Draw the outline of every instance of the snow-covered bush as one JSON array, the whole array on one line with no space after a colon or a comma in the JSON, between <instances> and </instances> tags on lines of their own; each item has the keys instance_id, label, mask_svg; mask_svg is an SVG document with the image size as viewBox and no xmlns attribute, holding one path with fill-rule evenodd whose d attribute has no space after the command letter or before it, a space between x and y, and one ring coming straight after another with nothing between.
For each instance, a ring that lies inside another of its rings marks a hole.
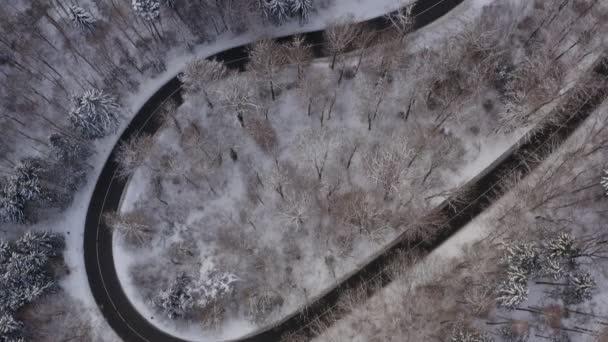
<instances>
[{"instance_id":1,"label":"snow-covered bush","mask_svg":"<svg viewBox=\"0 0 608 342\"><path fill-rule=\"evenodd\" d=\"M22 334L22 323L16 321L13 315L16 311L28 303L34 300L53 287L54 282L47 269L50 258L59 256L64 246L63 236L55 234L43 233L26 233L19 239L9 243L0 240L0 290L0 341L18 341Z\"/></svg>"},{"instance_id":2,"label":"snow-covered bush","mask_svg":"<svg viewBox=\"0 0 608 342\"><path fill-rule=\"evenodd\" d=\"M132 0L132 7L136 14L142 18L147 21L151 21L159 18L160 14L160 2L157 0Z\"/></svg>"},{"instance_id":3,"label":"snow-covered bush","mask_svg":"<svg viewBox=\"0 0 608 342\"><path fill-rule=\"evenodd\" d=\"M197 283L192 289L192 292L197 299L197 306L204 307L213 302L217 301L226 296L232 293L235 283L238 279L238 277L232 273L222 272L211 272L209 278Z\"/></svg>"},{"instance_id":4,"label":"snow-covered bush","mask_svg":"<svg viewBox=\"0 0 608 342\"><path fill-rule=\"evenodd\" d=\"M101 138L115 131L118 125L121 114L121 107L114 97L98 89L92 89L85 91L82 95L71 98L73 105L70 114L70 120L73 126L87 139L94 139Z\"/></svg>"},{"instance_id":5,"label":"snow-covered bush","mask_svg":"<svg viewBox=\"0 0 608 342\"><path fill-rule=\"evenodd\" d=\"M191 278L185 275L178 276L169 286L166 290L162 290L152 299L152 303L171 319L187 316L195 308L206 310L210 305L217 305L220 300L233 291L234 284L238 279L233 273L211 272L209 277L202 281L195 281Z\"/></svg>"},{"instance_id":6,"label":"snow-covered bush","mask_svg":"<svg viewBox=\"0 0 608 342\"><path fill-rule=\"evenodd\" d=\"M94 26L95 20L91 14L83 8L81 7L71 5L68 7L69 15L70 20L78 27L83 30L92 30Z\"/></svg>"},{"instance_id":7,"label":"snow-covered bush","mask_svg":"<svg viewBox=\"0 0 608 342\"><path fill-rule=\"evenodd\" d=\"M161 290L153 300L153 304L159 308L171 319L185 316L194 306L194 300L190 292L191 279L185 275L181 275L172 282L167 289Z\"/></svg>"}]
</instances>

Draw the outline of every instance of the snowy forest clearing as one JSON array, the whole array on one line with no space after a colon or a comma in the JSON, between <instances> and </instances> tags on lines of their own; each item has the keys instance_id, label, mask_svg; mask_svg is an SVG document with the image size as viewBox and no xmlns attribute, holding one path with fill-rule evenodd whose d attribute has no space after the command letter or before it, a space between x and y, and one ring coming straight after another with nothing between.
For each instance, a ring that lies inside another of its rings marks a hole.
<instances>
[{"instance_id":1,"label":"snowy forest clearing","mask_svg":"<svg viewBox=\"0 0 608 342\"><path fill-rule=\"evenodd\" d=\"M581 70L563 71L558 63L549 64L552 53L522 57L493 45L495 54L474 50L478 35L499 27L516 43L535 29L533 24L514 29L510 18L498 23L487 22L500 8L490 8L479 23L447 43L428 50L403 48L403 39L392 40L364 57L359 69L356 55L332 61L296 64L284 70L261 68L253 57L253 71L223 79L193 92L157 137L141 137L125 148L140 157L133 188L126 197L124 218L111 218L126 234L118 243L128 249L116 265L135 302L155 301L168 315L202 323L203 330L215 330L227 317L254 324L269 322L305 303L404 230L411 229L413 235L433 233L415 230L419 220L438 200L476 174L461 174L466 163L479 165L478 172L492 160L480 161L483 149L505 150L528 128L545 119L546 108L580 77ZM163 304L161 288L198 295L180 311ZM585 60L596 42L564 58L573 61ZM225 296L212 297L195 293L206 286L223 289ZM480 59L481 67L470 74L457 69ZM559 38L542 31L543 39L534 48L544 47ZM281 47L261 41L258 52L272 53ZM497 71L495 63L505 57L513 64ZM531 6L507 7L509 11L531 11ZM128 265L124 260L131 249L137 254ZM135 171L132 163L126 163L125 174ZM498 136L507 143L492 146ZM146 254L132 244L143 244ZM532 53L528 48L522 47L521 53ZM253 84L263 90L253 92Z\"/></svg>"},{"instance_id":2,"label":"snowy forest clearing","mask_svg":"<svg viewBox=\"0 0 608 342\"><path fill-rule=\"evenodd\" d=\"M389 341L418 340L428 336L443 335L456 339L457 335L484 336L485 341L544 341L552 338L558 341L601 341L606 335L604 320L607 316L608 270L605 257L608 250L604 247L606 190L601 183L606 158L605 151L608 123L608 102L604 102L576 133L526 178L520 181L515 174L503 186L513 189L468 226L423 260L404 260L406 266L396 269L394 282L364 303L358 300L356 292L344 303L353 313L327 330L316 342L355 341ZM523 286L516 296L505 296L504 287L515 274L514 253L523 247L536 258ZM548 251L553 251L555 258L546 258ZM414 311L420 316L408 315Z\"/></svg>"}]
</instances>

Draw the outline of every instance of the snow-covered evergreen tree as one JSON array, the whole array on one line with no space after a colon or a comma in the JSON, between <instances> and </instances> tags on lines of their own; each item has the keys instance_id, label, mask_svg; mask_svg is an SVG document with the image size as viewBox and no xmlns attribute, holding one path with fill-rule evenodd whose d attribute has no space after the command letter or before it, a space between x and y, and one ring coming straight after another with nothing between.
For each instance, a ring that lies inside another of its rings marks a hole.
<instances>
[{"instance_id":1,"label":"snow-covered evergreen tree","mask_svg":"<svg viewBox=\"0 0 608 342\"><path fill-rule=\"evenodd\" d=\"M92 30L94 27L95 20L90 12L81 7L70 5L68 8L70 20L78 27L83 30Z\"/></svg>"},{"instance_id":2,"label":"snow-covered evergreen tree","mask_svg":"<svg viewBox=\"0 0 608 342\"><path fill-rule=\"evenodd\" d=\"M19 239L9 243L0 240L0 341L18 341L21 335L22 324L14 319L13 314L23 306L39 297L54 285L54 281L48 273L47 268L50 258L60 255L64 245L64 241L61 235L45 233L26 233Z\"/></svg>"},{"instance_id":3,"label":"snow-covered evergreen tree","mask_svg":"<svg viewBox=\"0 0 608 342\"><path fill-rule=\"evenodd\" d=\"M556 258L552 258L546 257L541 264L540 275L550 277L556 280L560 279L564 276L566 271L562 262Z\"/></svg>"},{"instance_id":4,"label":"snow-covered evergreen tree","mask_svg":"<svg viewBox=\"0 0 608 342\"><path fill-rule=\"evenodd\" d=\"M600 183L603 188L606 195L608 196L608 170L604 170L604 174L601 178Z\"/></svg>"},{"instance_id":5,"label":"snow-covered evergreen tree","mask_svg":"<svg viewBox=\"0 0 608 342\"><path fill-rule=\"evenodd\" d=\"M13 184L9 183L0 190L0 222L21 223L25 222L25 218L24 207L23 199L17 195L17 188Z\"/></svg>"},{"instance_id":6,"label":"snow-covered evergreen tree","mask_svg":"<svg viewBox=\"0 0 608 342\"><path fill-rule=\"evenodd\" d=\"M41 253L50 257L58 256L61 251L65 246L64 240L61 235L46 233L48 232L27 232L15 242L15 250L21 253L30 253L32 252Z\"/></svg>"},{"instance_id":7,"label":"snow-covered evergreen tree","mask_svg":"<svg viewBox=\"0 0 608 342\"><path fill-rule=\"evenodd\" d=\"M505 253L504 258L509 268L518 269L523 271L528 275L539 269L539 249L535 244L519 243L505 243L503 246Z\"/></svg>"},{"instance_id":8,"label":"snow-covered evergreen tree","mask_svg":"<svg viewBox=\"0 0 608 342\"><path fill-rule=\"evenodd\" d=\"M527 284L517 283L519 282L506 281L499 286L497 290L497 301L500 306L503 306L508 308L512 308L516 306L527 299L528 295L528 291Z\"/></svg>"},{"instance_id":9,"label":"snow-covered evergreen tree","mask_svg":"<svg viewBox=\"0 0 608 342\"><path fill-rule=\"evenodd\" d=\"M10 256L11 252L11 248L7 242L0 240L0 264L6 262Z\"/></svg>"},{"instance_id":10,"label":"snow-covered evergreen tree","mask_svg":"<svg viewBox=\"0 0 608 342\"><path fill-rule=\"evenodd\" d=\"M33 200L39 198L42 194L42 190L40 180L38 175L41 170L39 165L31 160L23 160L15 169L15 175L11 178L11 182L16 188L15 190L18 196L22 198L25 201Z\"/></svg>"},{"instance_id":11,"label":"snow-covered evergreen tree","mask_svg":"<svg viewBox=\"0 0 608 342\"><path fill-rule=\"evenodd\" d=\"M290 19L291 15L291 0L259 0L259 6L263 16L267 20L276 25L281 25Z\"/></svg>"},{"instance_id":12,"label":"snow-covered evergreen tree","mask_svg":"<svg viewBox=\"0 0 608 342\"><path fill-rule=\"evenodd\" d=\"M597 284L591 275L587 272L582 272L569 275L569 284L564 291L565 302L572 304L578 304L583 302L592 298L592 292L597 288Z\"/></svg>"},{"instance_id":13,"label":"snow-covered evergreen tree","mask_svg":"<svg viewBox=\"0 0 608 342\"><path fill-rule=\"evenodd\" d=\"M23 328L23 324L15 319L13 316L7 313L3 313L0 317L0 341L11 341L17 338L18 335L21 335L21 331Z\"/></svg>"},{"instance_id":14,"label":"snow-covered evergreen tree","mask_svg":"<svg viewBox=\"0 0 608 342\"><path fill-rule=\"evenodd\" d=\"M136 14L145 20L150 21L158 19L160 15L160 2L157 0L132 0L132 7Z\"/></svg>"},{"instance_id":15,"label":"snow-covered evergreen tree","mask_svg":"<svg viewBox=\"0 0 608 342\"><path fill-rule=\"evenodd\" d=\"M292 16L297 16L300 20L301 23L307 22L309 18L310 14L314 7L313 0L291 0L290 7L290 12Z\"/></svg>"},{"instance_id":16,"label":"snow-covered evergreen tree","mask_svg":"<svg viewBox=\"0 0 608 342\"><path fill-rule=\"evenodd\" d=\"M173 9L177 8L176 7L176 0L164 0L163 3L167 6Z\"/></svg>"},{"instance_id":17,"label":"snow-covered evergreen tree","mask_svg":"<svg viewBox=\"0 0 608 342\"><path fill-rule=\"evenodd\" d=\"M81 95L72 98L73 105L70 114L70 120L73 126L87 139L94 139L103 137L110 133L114 132L118 125L121 114L121 107L117 102L115 98L97 89L91 89L86 91Z\"/></svg>"},{"instance_id":18,"label":"snow-covered evergreen tree","mask_svg":"<svg viewBox=\"0 0 608 342\"><path fill-rule=\"evenodd\" d=\"M41 198L43 194L42 186L39 177L39 173L41 169L40 165L33 160L29 159L24 159L16 167L13 175L4 181L4 185L0 190L0 222L25 223L25 205L27 201L37 200Z\"/></svg>"},{"instance_id":19,"label":"snow-covered evergreen tree","mask_svg":"<svg viewBox=\"0 0 608 342\"><path fill-rule=\"evenodd\" d=\"M556 238L552 239L545 244L545 248L547 249L549 258L554 259L564 258L565 259L571 259L575 258L580 255L581 251L576 245L574 237L569 234L564 232L560 232Z\"/></svg>"}]
</instances>

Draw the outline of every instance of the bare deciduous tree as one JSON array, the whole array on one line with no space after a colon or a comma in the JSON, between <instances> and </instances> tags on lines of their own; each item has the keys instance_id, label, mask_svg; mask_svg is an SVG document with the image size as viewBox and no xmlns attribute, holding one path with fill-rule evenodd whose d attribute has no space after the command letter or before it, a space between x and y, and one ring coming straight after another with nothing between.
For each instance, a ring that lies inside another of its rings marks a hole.
<instances>
[{"instance_id":1,"label":"bare deciduous tree","mask_svg":"<svg viewBox=\"0 0 608 342\"><path fill-rule=\"evenodd\" d=\"M368 175L373 181L373 182L383 190L383 196L384 200L388 200L391 194L398 191L403 182L408 169L408 159L410 158L411 151L404 136L395 135L389 140L387 144L383 144L375 147L367 158L365 166Z\"/></svg>"},{"instance_id":2,"label":"bare deciduous tree","mask_svg":"<svg viewBox=\"0 0 608 342\"><path fill-rule=\"evenodd\" d=\"M313 164L318 180L322 180L324 170L328 160L334 157L333 155L338 145L338 144L335 138L335 134L324 129L319 130L308 130L302 133L298 138L299 146L304 152L309 162Z\"/></svg>"},{"instance_id":3,"label":"bare deciduous tree","mask_svg":"<svg viewBox=\"0 0 608 342\"><path fill-rule=\"evenodd\" d=\"M296 65L297 67L297 73L298 81L301 81L302 79L303 66L310 61L313 57L311 46L305 42L304 38L300 35L296 35L289 43L285 44L285 48L287 56L288 61Z\"/></svg>"},{"instance_id":4,"label":"bare deciduous tree","mask_svg":"<svg viewBox=\"0 0 608 342\"><path fill-rule=\"evenodd\" d=\"M187 64L183 72L178 76L183 85L184 89L191 94L195 94L202 91L208 103L209 107L213 109L213 104L209 97L207 90L208 85L224 77L229 73L226 67L223 63L213 59L198 58L193 60Z\"/></svg>"},{"instance_id":5,"label":"bare deciduous tree","mask_svg":"<svg viewBox=\"0 0 608 342\"><path fill-rule=\"evenodd\" d=\"M282 46L270 39L264 39L255 43L249 51L250 61L248 65L255 73L258 78L263 82L267 81L273 102L276 98L275 89L275 78L279 67L287 62L287 56Z\"/></svg>"},{"instance_id":6,"label":"bare deciduous tree","mask_svg":"<svg viewBox=\"0 0 608 342\"><path fill-rule=\"evenodd\" d=\"M329 52L332 54L332 58L331 69L334 69L338 55L345 52L350 47L357 37L360 30L360 27L352 23L352 18L347 18L335 22L328 26L324 32L324 36L326 40Z\"/></svg>"},{"instance_id":7,"label":"bare deciduous tree","mask_svg":"<svg viewBox=\"0 0 608 342\"><path fill-rule=\"evenodd\" d=\"M108 213L104 215L104 221L107 227L118 234L130 243L134 244L143 245L151 240L153 231L149 224L146 221L145 214L139 211L134 211L126 214L120 214L113 212Z\"/></svg>"},{"instance_id":8,"label":"bare deciduous tree","mask_svg":"<svg viewBox=\"0 0 608 342\"><path fill-rule=\"evenodd\" d=\"M386 16L390 21L394 29L399 33L400 38L401 42L407 34L413 29L414 23L414 18L412 15L412 10L415 5L410 5L403 7L398 10L391 13Z\"/></svg>"},{"instance_id":9,"label":"bare deciduous tree","mask_svg":"<svg viewBox=\"0 0 608 342\"><path fill-rule=\"evenodd\" d=\"M119 177L125 178L131 176L136 169L145 165L148 157L153 149L154 143L152 136L144 134L133 137L127 141L121 143L118 147L116 155L116 162L118 163L118 167L116 173Z\"/></svg>"}]
</instances>

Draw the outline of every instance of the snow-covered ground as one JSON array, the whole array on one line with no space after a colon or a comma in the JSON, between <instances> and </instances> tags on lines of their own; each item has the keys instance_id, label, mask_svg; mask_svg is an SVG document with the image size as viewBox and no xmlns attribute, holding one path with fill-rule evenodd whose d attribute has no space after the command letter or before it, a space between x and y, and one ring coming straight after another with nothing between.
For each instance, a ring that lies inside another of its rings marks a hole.
<instances>
[{"instance_id":1,"label":"snow-covered ground","mask_svg":"<svg viewBox=\"0 0 608 342\"><path fill-rule=\"evenodd\" d=\"M303 25L294 22L278 27L258 25L254 30L240 35L229 33L218 37L214 42L197 46L193 54L181 48L170 51L166 60L167 70L150 78L140 80L141 85L136 92L126 95L122 100L129 114L116 134L96 142L95 147L96 153L90 162L94 167L90 174L86 185L76 195L72 205L58 216L37 223L32 229L41 229L67 233L66 242L65 259L71 273L61 280L61 286L71 296L82 303L90 317L96 337L101 341L119 341L98 310L89 288L84 265L83 250L83 229L89 202L98 176L120 134L126 127L130 119L155 92L182 69L186 63L196 56L209 56L227 49L254 41L262 37L284 36L298 32L312 31L324 28L328 23L352 15L355 20L364 20L378 16L410 3L410 0L335 0L329 3L319 2L325 8L311 16L311 21ZM240 329L235 329L235 335L241 334ZM115 255L121 255L118 250ZM186 332L186 336L192 336Z\"/></svg>"},{"instance_id":2,"label":"snow-covered ground","mask_svg":"<svg viewBox=\"0 0 608 342\"><path fill-rule=\"evenodd\" d=\"M561 147L551 155L527 178L512 187L510 191L466 226L423 259L398 271L397 279L379 291L364 303L354 302L352 313L338 321L313 341L319 342L368 341L369 335L382 336L399 324L411 335L401 337L409 341L427 337L437 332L445 313L451 320L460 319L467 321L472 318L463 312L457 313L450 310L465 297L465 291L453 293L442 300L451 303L428 310L433 305L416 296L425 296L425 288L438 287L458 287L445 278L460 269L474 276L486 272L494 279L497 273L492 271L500 261L495 259L500 241L512 241L535 242L539 236L554 238L558 232L568 231L580 241L591 235L599 239L604 235L606 198L599 183L605 161L605 152L594 147L604 146L608 121L608 101L604 101ZM559 327L591 329L568 332L572 341L595 341L606 334L602 319L608 315L608 280L606 261L599 258L583 264L595 279L598 286L593 292L593 298L581 304L564 306L573 312L558 317L558 322L544 323L533 313L495 309L491 315L478 318L471 323L481 331L493 330L492 326L484 322L518 320L529 323L531 331L529 341L546 341L550 334L560 335ZM552 305L565 305L559 300L551 300L543 295L552 290L551 286L536 285L531 281L529 298L518 307L546 308ZM530 202L544 198L548 201L531 210ZM490 334L497 341L503 341L495 332ZM544 324L548 324L556 330L548 329ZM410 305L402 303L410 300ZM548 321L552 316L544 316Z\"/></svg>"},{"instance_id":3,"label":"snow-covered ground","mask_svg":"<svg viewBox=\"0 0 608 342\"><path fill-rule=\"evenodd\" d=\"M500 155L511 147L531 127L517 129L509 134L494 134L491 119L475 116L483 113L479 104L460 107L464 115L457 123L447 120L445 134L458 137L458 143L464 150L460 160L447 168L439 170L441 187L433 189L438 192L462 185L488 166ZM304 248L302 262L292 265L295 275L297 291L291 290L290 296L284 297L285 302L277 318L295 309L311 298L323 293L332 282L337 281L371 257L395 236L396 232L382 237L382 243L358 242L352 254L357 256L337 261L333 272L328 271L323 259L325 254L317 252L314 248ZM163 245L144 253L124 251L133 247L125 245L117 238L115 249L121 255L116 264L123 286L136 306L149 317L155 316L154 321L158 323L159 319L149 308L142 290L133 283L131 268L159 274L151 267L147 271L142 266L161 259L166 243L179 242L172 237L163 241ZM414 34L408 42L412 53L428 47L431 51L447 37L453 36L463 29L461 21L473 19L480 14L480 9L491 1L471 1L458 8L452 13L426 28ZM303 110L293 103L287 91L279 102L282 109L273 109L271 116L278 114L283 117L273 125L280 141L289 141L289 137L297 136L297 126L303 126L289 115ZM122 210L127 211L137 207L135 202L148 197L148 183L141 178L152 177L140 168L134 175L126 195ZM239 336L255 327L241 318L228 320L230 326L222 328L219 336L207 332L203 334L202 340ZM183 327L183 323L161 322L167 331L192 339L201 339L201 332L198 326ZM199 108L194 117L204 129L211 125L211 115L200 108L204 108L204 103L194 101L194 105L187 103L178 116L188 116L188 111L192 112L192 108ZM230 181L225 196L210 206L231 207L240 191L244 185ZM588 58L575 69L570 69L565 76L565 85L561 92L565 92L577 79L593 58ZM166 144L169 149L180 149L175 129L166 129L157 138L160 145ZM185 226L173 231L188 231L196 221L210 222L204 211L185 212L187 218ZM353 95L344 103L338 103L336 112L356 112L350 107L358 102ZM340 118L338 126L354 128L362 123L358 118ZM171 204L182 203L175 195L182 192L177 187L168 197ZM213 249L213 245L200 242L203 255ZM321 74L328 71L322 71L324 60L314 63L316 72ZM256 144L241 143L239 154L247 156L247 146ZM280 243L276 235L265 237L259 240ZM469 120L478 124L477 133L467 131L471 126ZM554 102L542 108L541 113L546 113L553 108ZM407 86L412 85L406 82L399 89L401 93L407 93ZM264 221L263 227L272 226L272 222ZM412 120L421 123L425 121L414 117ZM339 133L334 134L344 140L348 140ZM193 201L186 196L185 202ZM201 241L203 234L195 241ZM252 240L242 236L247 242ZM221 335L226 331L230 335ZM185 196L185 192L178 196Z\"/></svg>"},{"instance_id":4,"label":"snow-covered ground","mask_svg":"<svg viewBox=\"0 0 608 342\"><path fill-rule=\"evenodd\" d=\"M241 35L227 34L218 37L215 42L195 47L194 52L185 52L185 48L174 49L168 52L165 61L168 69L152 78L135 76L141 85L135 92L125 96L122 100L129 113L122 127L123 130L132 114L137 112L146 100L168 80L172 78L193 56L208 56L220 51L267 36L281 36L297 32L321 29L334 20L352 14L357 21L377 16L409 3L409 1L385 0L335 0L331 2L318 2L324 8L314 15L309 23L303 26L294 23L280 27L259 26ZM77 301L82 303L85 312L89 314L96 340L103 341L119 341L101 316L90 293L85 272L82 247L83 229L89 201L97 178L121 130L114 136L95 142L97 153L90 162L94 167L85 187L76 195L72 206L58 216L44 220L35 225L32 229L45 229L67 233L66 261L71 273L61 281L62 288ZM472 4L479 5L490 0L477 0L465 1L466 7L459 7L449 16L434 23L424 30L415 35L416 47L431 46L447 34L455 32L454 27L458 27L464 15L475 14L464 10ZM467 168L458 169L455 174L446 173L444 177L455 185L460 184L480 170L491 161L494 154L506 148L513 139L496 140L494 144L480 144L479 151L469 150L475 157L469 158L471 162ZM200 341L200 332L197 327L180 331L180 335ZM253 328L248 324L237 324L228 330L233 330L231 335L240 335ZM133 260L125 253L120 259L124 266ZM164 327L175 334L175 326L168 325ZM120 273L123 279L127 279L124 267ZM146 313L145 305L140 303L139 307ZM132 293L135 289L127 287L126 291ZM119 256L121 252L118 248L114 255ZM468 144L480 143L474 139ZM523 134L517 131L513 137ZM136 187L138 181L131 183Z\"/></svg>"}]
</instances>

